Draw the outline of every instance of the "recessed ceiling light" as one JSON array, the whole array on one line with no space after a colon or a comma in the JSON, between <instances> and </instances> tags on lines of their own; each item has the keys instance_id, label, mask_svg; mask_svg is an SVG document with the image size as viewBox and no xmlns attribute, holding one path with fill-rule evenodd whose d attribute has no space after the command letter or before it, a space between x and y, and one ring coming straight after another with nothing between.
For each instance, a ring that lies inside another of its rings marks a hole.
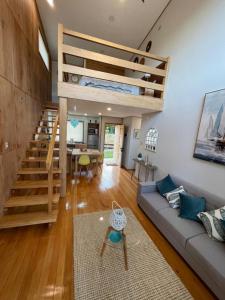
<instances>
[{"instance_id":1,"label":"recessed ceiling light","mask_svg":"<svg viewBox=\"0 0 225 300\"><path fill-rule=\"evenodd\" d=\"M112 110L111 107L108 107L107 110L110 111Z\"/></svg>"},{"instance_id":2,"label":"recessed ceiling light","mask_svg":"<svg viewBox=\"0 0 225 300\"><path fill-rule=\"evenodd\" d=\"M48 4L52 7L54 7L54 0L47 0Z\"/></svg>"},{"instance_id":3,"label":"recessed ceiling light","mask_svg":"<svg viewBox=\"0 0 225 300\"><path fill-rule=\"evenodd\" d=\"M97 114L101 116L103 114L100 112Z\"/></svg>"},{"instance_id":4,"label":"recessed ceiling light","mask_svg":"<svg viewBox=\"0 0 225 300\"><path fill-rule=\"evenodd\" d=\"M84 113L84 116L87 116L87 113Z\"/></svg>"}]
</instances>

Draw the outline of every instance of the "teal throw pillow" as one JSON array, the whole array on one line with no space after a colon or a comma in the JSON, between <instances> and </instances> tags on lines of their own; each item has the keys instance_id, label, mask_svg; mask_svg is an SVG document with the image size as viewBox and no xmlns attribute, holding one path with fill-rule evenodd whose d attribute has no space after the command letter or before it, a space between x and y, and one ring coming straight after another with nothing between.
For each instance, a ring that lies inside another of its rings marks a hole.
<instances>
[{"instance_id":1,"label":"teal throw pillow","mask_svg":"<svg viewBox=\"0 0 225 300\"><path fill-rule=\"evenodd\" d=\"M156 186L157 190L160 194L161 196L165 197L165 195L163 194L165 194L172 191L173 189L174 191L177 187L176 185L171 178L169 174L168 176L167 176L161 180L156 182Z\"/></svg>"},{"instance_id":2,"label":"teal throw pillow","mask_svg":"<svg viewBox=\"0 0 225 300\"><path fill-rule=\"evenodd\" d=\"M180 193L180 212L179 216L182 218L184 218L199 222L199 219L197 215L201 212L204 212L206 209L206 202L204 197L197 197L190 195L186 193Z\"/></svg>"}]
</instances>

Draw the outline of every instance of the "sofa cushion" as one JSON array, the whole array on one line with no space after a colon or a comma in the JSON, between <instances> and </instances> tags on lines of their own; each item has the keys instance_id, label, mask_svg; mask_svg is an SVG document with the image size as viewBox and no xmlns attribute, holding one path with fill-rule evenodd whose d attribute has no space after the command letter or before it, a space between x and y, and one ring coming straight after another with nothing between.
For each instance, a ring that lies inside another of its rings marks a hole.
<instances>
[{"instance_id":1,"label":"sofa cushion","mask_svg":"<svg viewBox=\"0 0 225 300\"><path fill-rule=\"evenodd\" d=\"M168 201L169 202L169 206L172 208L179 208L180 206L180 193L185 192L183 186L181 186L173 190L172 191L165 194L164 195Z\"/></svg>"},{"instance_id":2,"label":"sofa cushion","mask_svg":"<svg viewBox=\"0 0 225 300\"><path fill-rule=\"evenodd\" d=\"M225 229L223 225L223 220L217 218L216 216L215 209L214 211L204 212L200 212L198 215L199 218L202 222L205 227L206 230L209 237L213 239L218 241L223 242L225 241Z\"/></svg>"},{"instance_id":3,"label":"sofa cushion","mask_svg":"<svg viewBox=\"0 0 225 300\"><path fill-rule=\"evenodd\" d=\"M187 239L200 234L205 233L205 230L203 226L199 223L190 220L184 219L178 217L179 213L179 211L171 208L170 207L158 211L158 213L161 217L164 222L164 227L165 225L167 229L169 229L173 237L180 243L181 243L182 247L185 248Z\"/></svg>"},{"instance_id":4,"label":"sofa cushion","mask_svg":"<svg viewBox=\"0 0 225 300\"><path fill-rule=\"evenodd\" d=\"M177 187L171 178L169 174L168 176L167 176L161 180L156 182L156 185L157 189L161 196L165 196L163 195L165 194L177 188Z\"/></svg>"},{"instance_id":5,"label":"sofa cushion","mask_svg":"<svg viewBox=\"0 0 225 300\"><path fill-rule=\"evenodd\" d=\"M190 195L186 193L180 193L180 212L179 216L182 218L184 218L199 222L199 219L197 215L201 212L204 212L206 207L206 202L204 198L202 197L198 197Z\"/></svg>"},{"instance_id":6,"label":"sofa cushion","mask_svg":"<svg viewBox=\"0 0 225 300\"><path fill-rule=\"evenodd\" d=\"M145 200L144 201L148 203L149 208L155 211L157 211L161 209L169 207L169 205L167 201L157 192L152 192L154 193L145 193L141 195L141 198Z\"/></svg>"},{"instance_id":7,"label":"sofa cushion","mask_svg":"<svg viewBox=\"0 0 225 300\"><path fill-rule=\"evenodd\" d=\"M205 272L216 282L218 286L222 287L224 290L225 274L225 259L224 261L225 253L225 244L213 240L209 238L207 234L204 234L197 236L188 240L186 248L187 250L193 257L198 263L201 267L203 272Z\"/></svg>"}]
</instances>

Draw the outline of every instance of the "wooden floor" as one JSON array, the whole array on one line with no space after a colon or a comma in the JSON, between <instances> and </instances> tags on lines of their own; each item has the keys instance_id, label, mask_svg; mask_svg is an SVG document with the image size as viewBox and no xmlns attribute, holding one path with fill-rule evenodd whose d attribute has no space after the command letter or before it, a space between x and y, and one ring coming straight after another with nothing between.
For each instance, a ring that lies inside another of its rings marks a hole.
<instances>
[{"instance_id":1,"label":"wooden floor","mask_svg":"<svg viewBox=\"0 0 225 300\"><path fill-rule=\"evenodd\" d=\"M0 299L3 300L62 299L73 299L72 247L72 215L110 209L112 200L117 200L123 207L130 207L149 235L163 254L166 259L194 297L196 299L206 300L215 298L176 252L154 226L138 207L136 203L136 194L137 186L135 182L130 180L130 174L126 171L117 167L105 166L101 175L88 182L86 178L82 178L78 186L71 185L69 180L67 192L67 197L60 202L60 212L58 222L49 229L44 225L33 226L24 228L5 230L0 231Z\"/></svg>"}]
</instances>

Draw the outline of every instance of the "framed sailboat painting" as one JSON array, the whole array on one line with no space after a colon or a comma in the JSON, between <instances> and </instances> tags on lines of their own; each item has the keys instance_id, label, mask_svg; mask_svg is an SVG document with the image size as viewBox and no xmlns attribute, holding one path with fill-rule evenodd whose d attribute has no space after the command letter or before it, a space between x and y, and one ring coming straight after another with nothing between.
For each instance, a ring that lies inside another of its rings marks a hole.
<instances>
[{"instance_id":1,"label":"framed sailboat painting","mask_svg":"<svg viewBox=\"0 0 225 300\"><path fill-rule=\"evenodd\" d=\"M220 90L208 93L205 96L204 104L201 119L198 133L194 153L194 157L197 158L225 165L225 89Z\"/></svg>"}]
</instances>

